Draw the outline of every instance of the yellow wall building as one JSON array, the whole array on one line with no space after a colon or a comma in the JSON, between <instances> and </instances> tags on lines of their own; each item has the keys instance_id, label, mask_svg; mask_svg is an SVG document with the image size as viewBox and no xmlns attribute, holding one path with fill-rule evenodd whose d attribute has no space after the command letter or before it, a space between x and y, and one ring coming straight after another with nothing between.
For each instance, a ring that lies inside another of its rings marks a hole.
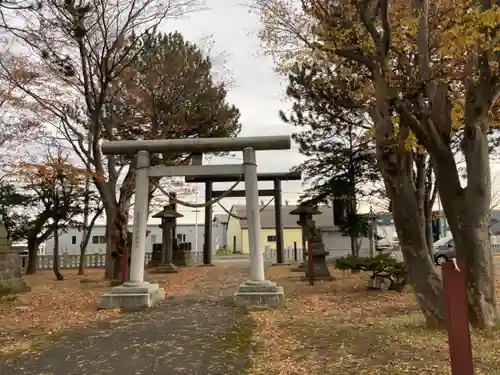
<instances>
[{"instance_id":1,"label":"yellow wall building","mask_svg":"<svg viewBox=\"0 0 500 375\"><path fill-rule=\"evenodd\" d=\"M329 253L329 257L335 258L349 254L351 251L350 238L342 235L339 229L334 223L334 215L332 207L322 206L318 208L322 213L313 217L316 225L321 231L325 248ZM235 252L249 253L248 228L246 217L246 206L242 205L236 205L231 208L231 214L240 218L238 219L230 215L227 221L227 244L229 249ZM283 205L281 214L283 229L283 245L284 249L293 248L295 242L300 253L302 248L301 229L297 222L299 217L289 213L298 206L287 205ZM275 206L268 206L260 211L261 230L260 237L260 249L264 252L267 246L271 249L276 249L276 241ZM369 242L368 238L363 238L361 244L361 254L369 254Z\"/></svg>"},{"instance_id":2,"label":"yellow wall building","mask_svg":"<svg viewBox=\"0 0 500 375\"><path fill-rule=\"evenodd\" d=\"M246 206L235 205L231 209L231 213L243 219L237 219L231 216L229 217L227 227L227 240L228 248L233 251L245 253L249 253L248 229L246 217ZM296 208L296 206L284 206L282 208L283 232L283 242L284 248L293 247L295 242L298 249L302 248L301 230L297 223L298 217L289 214L290 211ZM260 212L261 223L260 244L261 251L264 251L267 246L271 248L276 248L275 210L273 206L268 206Z\"/></svg>"},{"instance_id":3,"label":"yellow wall building","mask_svg":"<svg viewBox=\"0 0 500 375\"><path fill-rule=\"evenodd\" d=\"M297 248L301 249L301 229L293 228L283 229L283 236L284 248L293 247L295 241ZM267 245L271 248L276 248L276 231L274 227L269 229L262 229L260 237L260 247L263 252ZM241 251L244 253L249 253L248 243L248 228L241 229L241 238L242 244Z\"/></svg>"}]
</instances>

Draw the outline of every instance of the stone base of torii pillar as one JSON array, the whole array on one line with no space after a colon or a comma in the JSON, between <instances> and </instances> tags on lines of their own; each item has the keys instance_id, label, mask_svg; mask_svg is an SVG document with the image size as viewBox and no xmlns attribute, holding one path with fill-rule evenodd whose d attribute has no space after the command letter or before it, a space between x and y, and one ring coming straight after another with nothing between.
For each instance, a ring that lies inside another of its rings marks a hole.
<instances>
[{"instance_id":1,"label":"stone base of torii pillar","mask_svg":"<svg viewBox=\"0 0 500 375\"><path fill-rule=\"evenodd\" d=\"M275 283L268 280L258 281L248 280L239 286L238 290L234 296L234 302L237 306L244 307L247 309L256 309L279 308L283 306L285 301L285 297L283 287L278 285Z\"/></svg>"},{"instance_id":2,"label":"stone base of torii pillar","mask_svg":"<svg viewBox=\"0 0 500 375\"><path fill-rule=\"evenodd\" d=\"M114 308L131 309L141 309L150 307L165 299L165 292L164 288L160 288L159 284L152 284L148 282L137 283L127 282L120 286L112 288L110 293L100 295L99 308L104 309Z\"/></svg>"}]
</instances>

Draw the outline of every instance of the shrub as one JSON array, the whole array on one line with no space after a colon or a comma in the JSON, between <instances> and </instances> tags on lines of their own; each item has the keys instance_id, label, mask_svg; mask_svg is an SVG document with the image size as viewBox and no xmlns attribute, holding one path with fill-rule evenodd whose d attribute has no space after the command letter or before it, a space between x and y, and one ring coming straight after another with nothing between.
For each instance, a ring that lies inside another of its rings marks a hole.
<instances>
[{"instance_id":1,"label":"shrub","mask_svg":"<svg viewBox=\"0 0 500 375\"><path fill-rule=\"evenodd\" d=\"M389 290L394 290L400 292L403 290L408 281L408 274L405 264L396 260L389 254L380 254L372 258L370 257L355 257L350 255L337 259L335 263L335 268L343 270L350 270L353 272L370 272L373 274L369 277L373 280L387 280L389 283Z\"/></svg>"},{"instance_id":2,"label":"shrub","mask_svg":"<svg viewBox=\"0 0 500 375\"><path fill-rule=\"evenodd\" d=\"M216 250L216 255L221 256L231 255L232 253L232 251L225 246L221 246L223 247L218 247Z\"/></svg>"}]
</instances>

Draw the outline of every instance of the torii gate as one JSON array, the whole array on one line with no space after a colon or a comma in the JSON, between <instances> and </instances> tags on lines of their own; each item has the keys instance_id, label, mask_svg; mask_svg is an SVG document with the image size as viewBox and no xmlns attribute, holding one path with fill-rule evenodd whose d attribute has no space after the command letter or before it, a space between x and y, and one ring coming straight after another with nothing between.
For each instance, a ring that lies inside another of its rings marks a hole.
<instances>
[{"instance_id":1,"label":"torii gate","mask_svg":"<svg viewBox=\"0 0 500 375\"><path fill-rule=\"evenodd\" d=\"M136 155L136 186L134 207L133 228L130 274L130 281L113 288L110 293L100 296L100 308L132 308L149 307L165 298L165 291L156 284L151 284L144 280L144 266L148 212L148 189L150 178L182 176L226 176L243 175L245 184L249 241L250 263L250 279L241 285L235 295L235 303L242 306L277 307L282 306L284 302L283 288L265 279L263 255L259 239L261 228L260 222L257 172L255 150L286 150L291 148L291 140L289 136L268 136L266 137L217 138L174 139L168 140L131 140L104 142L101 147L103 155ZM171 154L200 154L210 152L234 152L243 151L243 164L216 165L150 166L150 153Z\"/></svg>"},{"instance_id":2,"label":"torii gate","mask_svg":"<svg viewBox=\"0 0 500 375\"><path fill-rule=\"evenodd\" d=\"M301 172L287 172L285 173L260 173L256 176L258 181L273 181L274 185L274 189L259 189L258 192L259 197L274 197L275 212L276 246L277 264L284 264L284 247L282 217L282 195L281 182L286 181L301 180ZM188 183L205 183L205 201L209 201L222 195L227 198L232 197L246 197L246 190L234 190L228 194L223 191L213 191L213 183L218 182L234 182L238 180L239 175L227 175L223 176L192 176L185 179ZM203 247L203 265L212 265L211 254L212 256L212 217L213 211L212 206L205 206L205 220L204 227L205 239Z\"/></svg>"}]
</instances>

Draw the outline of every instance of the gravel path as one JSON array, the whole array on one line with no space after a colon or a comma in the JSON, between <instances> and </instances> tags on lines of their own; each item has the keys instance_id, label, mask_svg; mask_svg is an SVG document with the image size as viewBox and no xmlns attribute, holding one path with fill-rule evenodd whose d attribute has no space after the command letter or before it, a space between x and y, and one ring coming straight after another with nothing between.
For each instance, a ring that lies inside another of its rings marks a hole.
<instances>
[{"instance_id":1,"label":"gravel path","mask_svg":"<svg viewBox=\"0 0 500 375\"><path fill-rule=\"evenodd\" d=\"M103 374L136 375L151 375L155 374L170 375L184 374L197 375L238 375L243 373L246 361L245 332L240 330L245 319L243 313L232 305L232 295L238 286L248 275L248 264L235 263L227 267L212 266L204 279L196 283L201 286L196 293L186 297L176 297L148 310L127 314L119 323L100 323L86 328L68 332L37 351L12 361L2 363L0 357L0 375L99 375Z\"/></svg>"}]
</instances>

